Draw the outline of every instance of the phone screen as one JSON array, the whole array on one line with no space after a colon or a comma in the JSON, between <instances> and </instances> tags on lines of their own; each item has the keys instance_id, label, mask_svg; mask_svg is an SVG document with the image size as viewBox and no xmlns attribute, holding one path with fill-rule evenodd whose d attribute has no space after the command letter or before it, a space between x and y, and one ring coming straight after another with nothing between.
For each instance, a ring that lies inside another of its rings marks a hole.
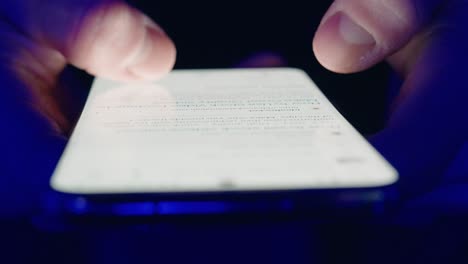
<instances>
[{"instance_id":1,"label":"phone screen","mask_svg":"<svg viewBox=\"0 0 468 264\"><path fill-rule=\"evenodd\" d=\"M280 68L272 69L204 70L176 70L160 81L148 83L119 83L97 78L94 82L88 100L61 159L51 180L52 187L60 192L83 194L98 194L237 191L380 187L394 183L397 179L397 173L339 113L304 72L296 69Z\"/></svg>"}]
</instances>

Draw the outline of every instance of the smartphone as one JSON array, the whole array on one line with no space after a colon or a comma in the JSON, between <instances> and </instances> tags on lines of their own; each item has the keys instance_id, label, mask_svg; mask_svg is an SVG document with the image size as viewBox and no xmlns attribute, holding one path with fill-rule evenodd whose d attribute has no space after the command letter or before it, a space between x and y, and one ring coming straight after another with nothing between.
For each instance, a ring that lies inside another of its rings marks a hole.
<instances>
[{"instance_id":1,"label":"smartphone","mask_svg":"<svg viewBox=\"0 0 468 264\"><path fill-rule=\"evenodd\" d=\"M80 196L119 197L131 197L137 195L160 197L197 197L228 194L238 197L246 193L261 195L285 192L372 189L390 186L398 180L398 172L343 118L303 70L290 68L274 68L270 69L241 69L175 70L159 81L144 83L121 83L98 78L94 82L84 109L51 180L51 187L58 192Z\"/></svg>"}]
</instances>

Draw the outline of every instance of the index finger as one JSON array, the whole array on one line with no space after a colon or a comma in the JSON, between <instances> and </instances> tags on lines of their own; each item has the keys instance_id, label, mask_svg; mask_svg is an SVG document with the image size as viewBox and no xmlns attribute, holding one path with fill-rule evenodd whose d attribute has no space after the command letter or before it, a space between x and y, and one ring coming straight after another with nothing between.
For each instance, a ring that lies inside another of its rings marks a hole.
<instances>
[{"instance_id":1,"label":"index finger","mask_svg":"<svg viewBox=\"0 0 468 264\"><path fill-rule=\"evenodd\" d=\"M59 51L63 55L67 62L98 76L120 80L155 79L160 77L172 69L175 61L176 51L173 43L160 27L149 18L134 8L119 0L51 0L47 1L29 0L21 1L8 0L0 2L0 10L19 30L30 37L35 41Z\"/></svg>"}]
</instances>

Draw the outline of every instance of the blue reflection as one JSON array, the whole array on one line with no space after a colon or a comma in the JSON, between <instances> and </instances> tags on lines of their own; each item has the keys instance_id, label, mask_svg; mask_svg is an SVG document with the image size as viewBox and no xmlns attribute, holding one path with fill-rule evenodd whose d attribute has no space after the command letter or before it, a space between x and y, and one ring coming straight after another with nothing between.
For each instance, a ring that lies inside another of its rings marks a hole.
<instances>
[{"instance_id":1,"label":"blue reflection","mask_svg":"<svg viewBox=\"0 0 468 264\"><path fill-rule=\"evenodd\" d=\"M187 214L194 213L203 214L218 213L227 212L230 210L230 206L226 202L208 201L196 201L194 202L162 202L158 204L158 212L163 215L182 214Z\"/></svg>"}]
</instances>

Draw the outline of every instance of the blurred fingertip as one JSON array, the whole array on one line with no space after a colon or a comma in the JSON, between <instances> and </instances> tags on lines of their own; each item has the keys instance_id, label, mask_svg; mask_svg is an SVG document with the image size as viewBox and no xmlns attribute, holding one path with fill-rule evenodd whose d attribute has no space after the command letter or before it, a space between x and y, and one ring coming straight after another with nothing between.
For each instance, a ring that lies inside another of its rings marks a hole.
<instances>
[{"instance_id":1,"label":"blurred fingertip","mask_svg":"<svg viewBox=\"0 0 468 264\"><path fill-rule=\"evenodd\" d=\"M319 62L326 68L332 71L342 73L350 73L363 70L375 64L375 56L374 52L376 43L372 35L359 25L343 12L338 12L333 15L327 16L325 21L319 27L315 35L313 42L313 47L314 53Z\"/></svg>"},{"instance_id":2,"label":"blurred fingertip","mask_svg":"<svg viewBox=\"0 0 468 264\"><path fill-rule=\"evenodd\" d=\"M151 23L146 25L146 34L144 42L136 58L130 63L126 70L138 79L149 80L154 80L159 79L171 71L175 64L176 58L176 48L173 42L160 27L153 23Z\"/></svg>"}]
</instances>

